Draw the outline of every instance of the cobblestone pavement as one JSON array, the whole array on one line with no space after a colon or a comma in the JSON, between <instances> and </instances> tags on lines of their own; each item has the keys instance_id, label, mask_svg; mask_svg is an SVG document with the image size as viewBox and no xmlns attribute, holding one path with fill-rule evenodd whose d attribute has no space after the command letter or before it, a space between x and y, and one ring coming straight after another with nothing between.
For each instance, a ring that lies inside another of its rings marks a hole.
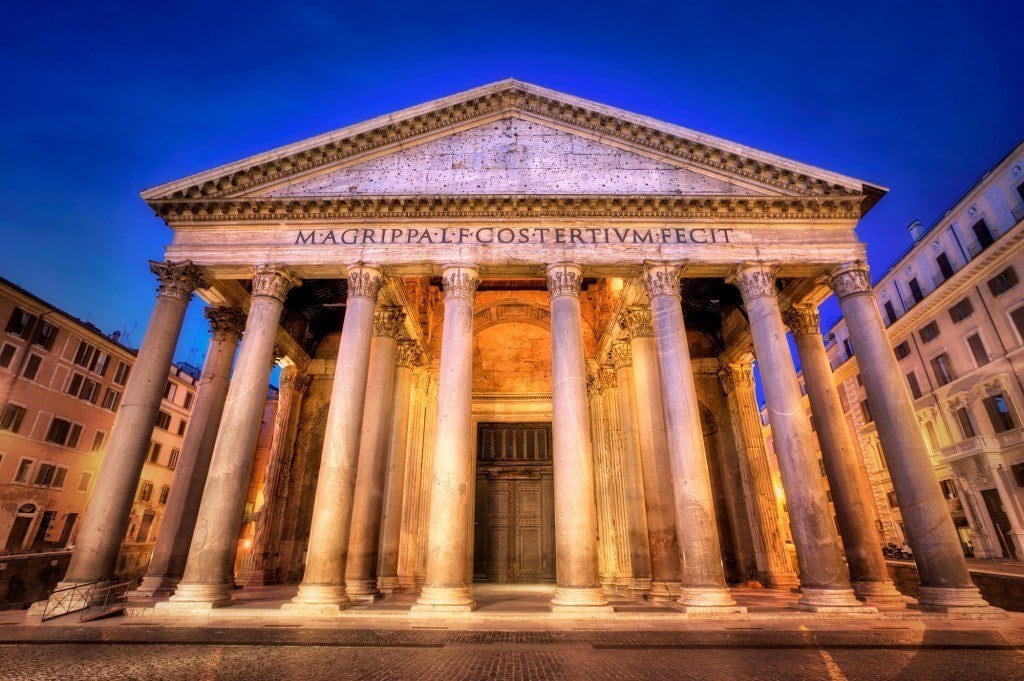
<instances>
[{"instance_id":1,"label":"cobblestone pavement","mask_svg":"<svg viewBox=\"0 0 1024 681\"><path fill-rule=\"evenodd\" d=\"M307 681L326 679L514 679L518 680L579 679L842 679L879 681L885 679L1021 679L1024 666L1024 631L1002 628L955 631L900 627L862 631L776 631L751 628L711 631L521 631L391 630L172 628L135 626L112 629L86 628L52 630L61 634L49 636L41 628L0 629L0 675L6 679L296 679Z\"/></svg>"}]
</instances>

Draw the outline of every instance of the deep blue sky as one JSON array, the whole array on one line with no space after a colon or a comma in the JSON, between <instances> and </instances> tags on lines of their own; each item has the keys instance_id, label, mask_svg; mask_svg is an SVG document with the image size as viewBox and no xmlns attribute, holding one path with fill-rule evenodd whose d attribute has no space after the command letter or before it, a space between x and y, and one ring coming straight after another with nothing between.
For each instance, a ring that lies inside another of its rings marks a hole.
<instances>
[{"instance_id":1,"label":"deep blue sky","mask_svg":"<svg viewBox=\"0 0 1024 681\"><path fill-rule=\"evenodd\" d=\"M170 233L137 196L141 189L383 113L510 76L686 126L890 187L892 191L861 225L876 273L884 269L910 243L905 227L915 217L930 223L965 188L1024 134L1024 81L1020 48L1024 2L914 3L682 3L634 1L626 4L466 3L291 3L101 3L62 8L51 3L18 3L7 8L0 50L0 244L0 274L108 331L123 326L138 344L153 304L154 284L145 260L159 257ZM198 305L194 305L181 338L179 358L201 360L206 341Z\"/></svg>"}]
</instances>

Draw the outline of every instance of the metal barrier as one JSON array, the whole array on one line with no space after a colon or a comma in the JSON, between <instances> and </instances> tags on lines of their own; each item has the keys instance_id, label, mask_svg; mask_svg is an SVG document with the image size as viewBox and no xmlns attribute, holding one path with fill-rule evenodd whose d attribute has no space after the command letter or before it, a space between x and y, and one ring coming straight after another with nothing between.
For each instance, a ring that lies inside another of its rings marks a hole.
<instances>
[{"instance_id":1,"label":"metal barrier","mask_svg":"<svg viewBox=\"0 0 1024 681\"><path fill-rule=\"evenodd\" d=\"M95 580L58 589L51 593L42 609L40 622L74 613L80 611L79 621L86 621L113 612L111 608L127 601L127 593L132 585L132 581L110 582ZM93 617L88 617L90 610L94 610Z\"/></svg>"}]
</instances>

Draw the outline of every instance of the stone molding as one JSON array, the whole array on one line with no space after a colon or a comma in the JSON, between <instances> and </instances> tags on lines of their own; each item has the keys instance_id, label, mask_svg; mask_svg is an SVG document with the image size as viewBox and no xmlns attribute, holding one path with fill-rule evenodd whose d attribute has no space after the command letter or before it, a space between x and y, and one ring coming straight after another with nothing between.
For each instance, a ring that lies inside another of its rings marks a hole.
<instances>
[{"instance_id":1,"label":"stone molding","mask_svg":"<svg viewBox=\"0 0 1024 681\"><path fill-rule=\"evenodd\" d=\"M795 337L821 335L820 324L820 314L816 307L809 305L792 305L783 315L783 319L785 323Z\"/></svg>"},{"instance_id":2,"label":"stone molding","mask_svg":"<svg viewBox=\"0 0 1024 681\"><path fill-rule=\"evenodd\" d=\"M631 347L627 341L620 341L612 344L609 353L609 357L612 364L615 369L627 368L632 366L632 360Z\"/></svg>"},{"instance_id":3,"label":"stone molding","mask_svg":"<svg viewBox=\"0 0 1024 681\"><path fill-rule=\"evenodd\" d=\"M548 266L546 275L548 292L551 299L568 296L579 297L582 281L582 272L579 266L568 263L556 263Z\"/></svg>"},{"instance_id":4,"label":"stone molding","mask_svg":"<svg viewBox=\"0 0 1024 681\"><path fill-rule=\"evenodd\" d=\"M777 267L773 264L761 263L748 263L737 267L735 272L728 280L739 288L744 301L764 297L777 297L776 278L776 271Z\"/></svg>"},{"instance_id":5,"label":"stone molding","mask_svg":"<svg viewBox=\"0 0 1024 681\"><path fill-rule=\"evenodd\" d=\"M840 301L854 295L863 294L873 294L868 265L862 262L844 263L829 273L829 284Z\"/></svg>"},{"instance_id":6,"label":"stone molding","mask_svg":"<svg viewBox=\"0 0 1024 681\"><path fill-rule=\"evenodd\" d=\"M596 399L603 393L605 386L601 379L599 370L595 370L593 371L588 371L586 379L586 388L588 396L592 399Z\"/></svg>"},{"instance_id":7,"label":"stone molding","mask_svg":"<svg viewBox=\"0 0 1024 681\"><path fill-rule=\"evenodd\" d=\"M384 277L380 269L369 265L358 264L347 267L347 299L366 298L375 302L384 283Z\"/></svg>"},{"instance_id":8,"label":"stone molding","mask_svg":"<svg viewBox=\"0 0 1024 681\"><path fill-rule=\"evenodd\" d=\"M241 309L231 306L211 306L204 309L204 315L208 321L212 340L216 342L230 341L236 341L240 338L244 330L246 321L246 315Z\"/></svg>"},{"instance_id":9,"label":"stone molding","mask_svg":"<svg viewBox=\"0 0 1024 681\"><path fill-rule=\"evenodd\" d=\"M206 280L200 268L196 267L191 260L176 262L168 261L149 261L150 271L158 277L158 295L183 300L189 303L195 290L206 286Z\"/></svg>"},{"instance_id":10,"label":"stone molding","mask_svg":"<svg viewBox=\"0 0 1024 681\"><path fill-rule=\"evenodd\" d=\"M252 279L251 297L268 297L283 303L288 293L292 288L301 285L301 280L292 273L290 269L274 266L260 266L255 269Z\"/></svg>"},{"instance_id":11,"label":"stone molding","mask_svg":"<svg viewBox=\"0 0 1024 681\"><path fill-rule=\"evenodd\" d=\"M637 338L654 338L653 323L650 308L646 306L630 306L624 313L619 321L619 326L624 332L624 336L628 341Z\"/></svg>"},{"instance_id":12,"label":"stone molding","mask_svg":"<svg viewBox=\"0 0 1024 681\"><path fill-rule=\"evenodd\" d=\"M401 307L385 305L377 308L374 313L373 324L373 336L380 337L396 338L403 327L405 318L405 314Z\"/></svg>"},{"instance_id":13,"label":"stone molding","mask_svg":"<svg viewBox=\"0 0 1024 681\"><path fill-rule=\"evenodd\" d=\"M442 270L442 278L445 299L453 298L466 299L471 301L475 298L475 294L481 280L478 269L474 266L464 265L449 265Z\"/></svg>"},{"instance_id":14,"label":"stone molding","mask_svg":"<svg viewBox=\"0 0 1024 681\"><path fill-rule=\"evenodd\" d=\"M648 297L652 299L659 296L672 296L676 298L681 298L680 289L680 278L681 270L679 266L666 263L660 264L649 264L644 267L644 271L641 277Z\"/></svg>"},{"instance_id":15,"label":"stone molding","mask_svg":"<svg viewBox=\"0 0 1024 681\"><path fill-rule=\"evenodd\" d=\"M418 342L411 340L405 339L399 341L396 354L396 366L407 368L413 367L419 364L423 355Z\"/></svg>"}]
</instances>

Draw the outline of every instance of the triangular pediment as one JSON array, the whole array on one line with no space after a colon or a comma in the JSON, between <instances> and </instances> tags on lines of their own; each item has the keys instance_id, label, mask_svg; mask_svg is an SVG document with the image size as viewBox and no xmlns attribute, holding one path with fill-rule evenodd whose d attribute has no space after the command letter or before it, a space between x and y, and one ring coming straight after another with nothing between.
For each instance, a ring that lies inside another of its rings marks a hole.
<instances>
[{"instance_id":1,"label":"triangular pediment","mask_svg":"<svg viewBox=\"0 0 1024 681\"><path fill-rule=\"evenodd\" d=\"M430 140L367 160L258 192L258 196L281 198L359 196L474 195L764 195L749 183L745 186L633 151L536 122L510 117Z\"/></svg>"}]
</instances>

